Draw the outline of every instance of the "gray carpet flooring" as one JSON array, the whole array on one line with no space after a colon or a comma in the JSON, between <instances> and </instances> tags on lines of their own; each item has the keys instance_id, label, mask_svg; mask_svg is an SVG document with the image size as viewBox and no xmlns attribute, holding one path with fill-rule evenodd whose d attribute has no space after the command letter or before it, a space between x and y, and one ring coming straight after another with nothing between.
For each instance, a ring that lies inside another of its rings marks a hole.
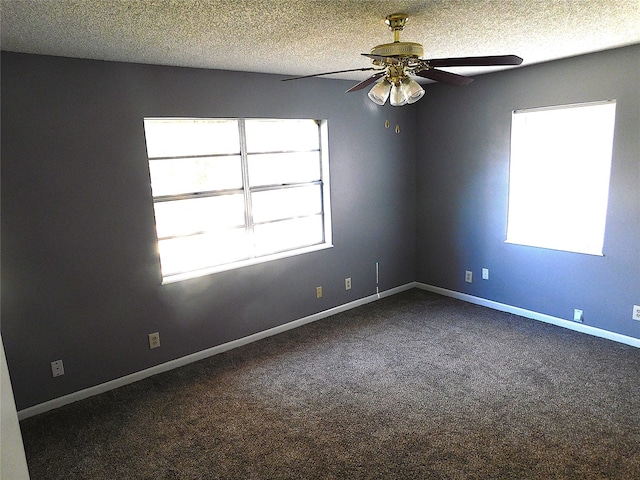
<instances>
[{"instance_id":1,"label":"gray carpet flooring","mask_svg":"<svg viewBox=\"0 0 640 480\"><path fill-rule=\"evenodd\" d=\"M540 479L640 479L640 349L418 290L411 290L32 418L21 422L31 479Z\"/></svg>"}]
</instances>

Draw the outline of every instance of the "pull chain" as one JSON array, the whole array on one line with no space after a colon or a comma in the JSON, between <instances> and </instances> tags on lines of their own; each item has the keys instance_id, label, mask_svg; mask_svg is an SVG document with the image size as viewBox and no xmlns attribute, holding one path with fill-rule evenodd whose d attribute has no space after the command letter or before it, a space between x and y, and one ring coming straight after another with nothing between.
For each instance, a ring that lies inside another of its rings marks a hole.
<instances>
[{"instance_id":1,"label":"pull chain","mask_svg":"<svg viewBox=\"0 0 640 480\"><path fill-rule=\"evenodd\" d=\"M397 123L397 113L393 115L396 117L396 120L395 133L398 134L400 133L400 125ZM390 128L390 125L389 116L388 114L384 124L386 129ZM392 107L387 107L390 108L394 108Z\"/></svg>"}]
</instances>

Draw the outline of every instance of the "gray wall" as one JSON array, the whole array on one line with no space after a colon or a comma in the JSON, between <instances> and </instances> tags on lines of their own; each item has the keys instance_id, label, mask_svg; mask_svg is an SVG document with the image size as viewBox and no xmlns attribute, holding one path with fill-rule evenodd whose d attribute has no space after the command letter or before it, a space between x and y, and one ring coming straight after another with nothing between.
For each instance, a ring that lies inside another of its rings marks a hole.
<instances>
[{"instance_id":1,"label":"gray wall","mask_svg":"<svg viewBox=\"0 0 640 480\"><path fill-rule=\"evenodd\" d=\"M413 120L417 107L395 110L404 131L398 135L384 128L386 109L373 105L363 92L344 94L354 82L316 79L284 83L276 76L91 61L2 52L2 188L1 192L2 306L2 332L18 410L376 293L375 262L380 262L380 291L415 280L415 161ZM334 248L182 282L161 286L155 243L152 202L142 120L146 116L318 118L328 120ZM65 376L52 379L50 361L64 359ZM160 331L162 348L149 351L147 333ZM344 277L353 277L353 289L344 291ZM324 298L315 299L315 286L324 286Z\"/></svg>"},{"instance_id":2,"label":"gray wall","mask_svg":"<svg viewBox=\"0 0 640 480\"><path fill-rule=\"evenodd\" d=\"M585 324L640 339L640 322L632 320L632 306L640 303L640 152L640 90L638 84L640 68L640 45L478 77L470 86L458 89L434 84L420 104L417 166L417 281L566 319L573 319L573 308L583 309ZM510 116L513 109L594 101L617 98L617 108L609 200L603 257L593 256L505 244L508 191ZM470 284L464 281L465 270L473 270L475 280ZM490 280L481 280L482 267L490 268Z\"/></svg>"},{"instance_id":3,"label":"gray wall","mask_svg":"<svg viewBox=\"0 0 640 480\"><path fill-rule=\"evenodd\" d=\"M419 103L402 109L378 108L366 99L366 91L344 95L352 82L318 79L284 83L276 76L80 60L2 53L2 174L1 178L2 332L18 410L373 294L375 290L375 261L381 262L380 290L418 281L563 318L571 318L574 307L585 310L585 324L640 338L640 322L631 321L631 306L640 302L640 96L636 81L640 65L640 45L481 77L463 89L432 83ZM143 116L284 117L328 118L329 122L334 248L161 287L155 244L152 205L142 123ZM512 109L607 99L618 99L616 128L604 258L505 244L510 116ZM50 361L63 358L66 375L52 379ZM401 135L383 128L386 113L401 123ZM147 333L160 331L162 348L148 350ZM353 277L353 290L346 292L342 284L347 276ZM464 270L474 271L474 283L464 283ZM489 281L479 279L482 267L491 269ZM326 296L315 299L315 286L322 285Z\"/></svg>"}]
</instances>

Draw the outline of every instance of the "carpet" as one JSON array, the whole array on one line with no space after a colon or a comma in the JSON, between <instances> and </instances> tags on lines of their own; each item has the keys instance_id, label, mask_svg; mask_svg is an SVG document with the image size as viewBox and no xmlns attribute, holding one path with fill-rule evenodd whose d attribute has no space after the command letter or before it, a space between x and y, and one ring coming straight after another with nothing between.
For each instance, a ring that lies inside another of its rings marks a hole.
<instances>
[{"instance_id":1,"label":"carpet","mask_svg":"<svg viewBox=\"0 0 640 480\"><path fill-rule=\"evenodd\" d=\"M21 426L31 479L539 479L640 479L640 349L415 289L407 291L22 421Z\"/></svg>"}]
</instances>

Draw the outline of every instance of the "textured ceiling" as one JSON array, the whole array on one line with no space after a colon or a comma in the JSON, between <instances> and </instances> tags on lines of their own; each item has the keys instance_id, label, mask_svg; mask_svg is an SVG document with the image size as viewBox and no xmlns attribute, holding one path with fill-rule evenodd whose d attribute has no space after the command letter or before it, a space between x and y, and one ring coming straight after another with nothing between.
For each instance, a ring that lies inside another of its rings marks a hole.
<instances>
[{"instance_id":1,"label":"textured ceiling","mask_svg":"<svg viewBox=\"0 0 640 480\"><path fill-rule=\"evenodd\" d=\"M411 17L400 39L424 44L425 58L507 54L516 54L524 58L524 65L632 44L640 42L640 0L440 0L418 1L295 0L1 0L1 50L40 54L119 61L295 75L302 75L369 66L371 62L358 54L369 52L374 45L391 42L393 38L384 21L386 14L406 12ZM360 80L369 76L367 72L356 72L335 77ZM490 69L449 69L470 75Z\"/></svg>"}]
</instances>

